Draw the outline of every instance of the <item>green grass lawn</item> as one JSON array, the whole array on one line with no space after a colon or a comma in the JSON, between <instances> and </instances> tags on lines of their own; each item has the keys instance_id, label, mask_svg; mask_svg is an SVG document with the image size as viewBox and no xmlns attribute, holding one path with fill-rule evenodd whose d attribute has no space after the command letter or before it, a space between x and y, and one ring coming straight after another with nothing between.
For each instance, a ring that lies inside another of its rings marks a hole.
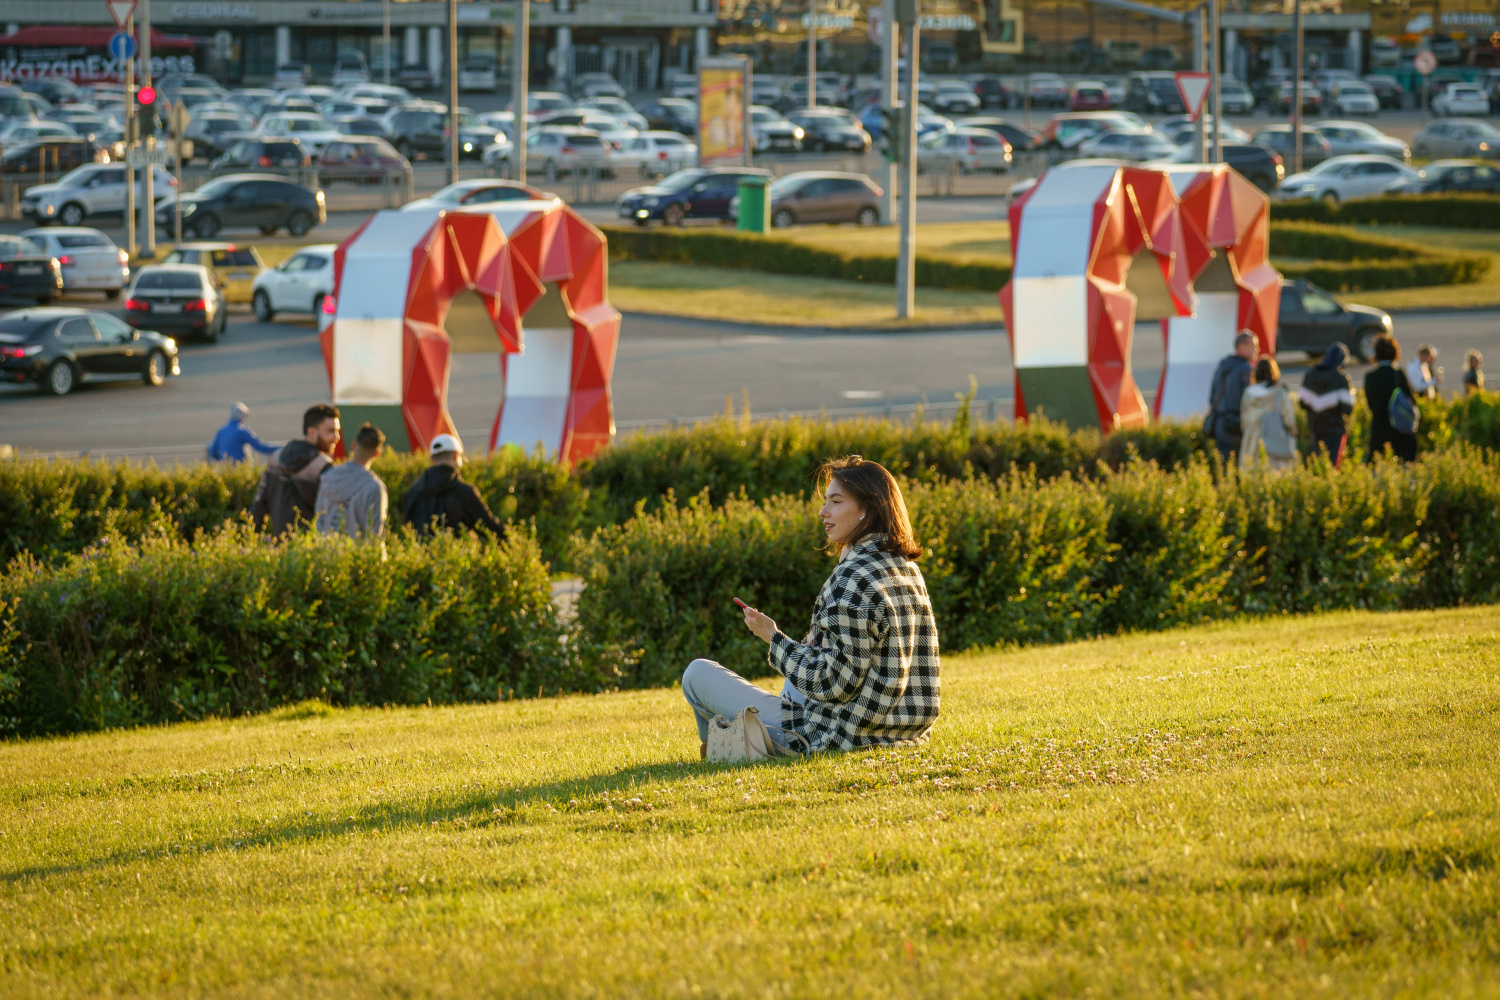
<instances>
[{"instance_id":1,"label":"green grass lawn","mask_svg":"<svg viewBox=\"0 0 1500 1000\"><path fill-rule=\"evenodd\" d=\"M1406 614L1350 614L1218 626L1023 651L952 657L945 662L943 714L930 745L736 768L702 765L680 693L660 691L447 708L336 711L316 704L246 719L0 745L0 996L671 996L936 997L1061 996L1500 996L1500 607Z\"/></svg>"}]
</instances>

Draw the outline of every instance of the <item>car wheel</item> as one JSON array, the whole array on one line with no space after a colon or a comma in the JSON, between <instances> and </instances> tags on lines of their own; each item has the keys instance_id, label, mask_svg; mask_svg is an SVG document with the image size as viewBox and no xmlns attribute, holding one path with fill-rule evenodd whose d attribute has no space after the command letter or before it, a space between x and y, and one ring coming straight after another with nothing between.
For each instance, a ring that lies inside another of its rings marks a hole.
<instances>
[{"instance_id":1,"label":"car wheel","mask_svg":"<svg viewBox=\"0 0 1500 1000\"><path fill-rule=\"evenodd\" d=\"M1372 363L1374 359L1375 342L1383 334L1383 330L1367 328L1356 333L1352 347L1354 354L1366 363Z\"/></svg>"},{"instance_id":2,"label":"car wheel","mask_svg":"<svg viewBox=\"0 0 1500 1000\"><path fill-rule=\"evenodd\" d=\"M859 226L864 227L871 227L877 225L879 221L879 214L877 210L872 207L867 206L859 211L856 221Z\"/></svg>"},{"instance_id":3,"label":"car wheel","mask_svg":"<svg viewBox=\"0 0 1500 1000\"><path fill-rule=\"evenodd\" d=\"M258 227L262 234L269 236L274 234L279 227L262 225Z\"/></svg>"},{"instance_id":4,"label":"car wheel","mask_svg":"<svg viewBox=\"0 0 1500 1000\"><path fill-rule=\"evenodd\" d=\"M1322 202L1331 208L1337 208L1340 203L1340 199L1336 191L1328 190L1323 193L1321 197Z\"/></svg>"},{"instance_id":5,"label":"car wheel","mask_svg":"<svg viewBox=\"0 0 1500 1000\"><path fill-rule=\"evenodd\" d=\"M323 305L326 297L325 293L319 293L314 296L312 307L312 313L315 318L321 314Z\"/></svg>"},{"instance_id":6,"label":"car wheel","mask_svg":"<svg viewBox=\"0 0 1500 1000\"><path fill-rule=\"evenodd\" d=\"M217 343L223 330L222 314L205 327L201 335L201 339L207 343Z\"/></svg>"},{"instance_id":7,"label":"car wheel","mask_svg":"<svg viewBox=\"0 0 1500 1000\"><path fill-rule=\"evenodd\" d=\"M304 211L295 211L288 219L286 225L289 234L299 237L305 235L312 227L311 217Z\"/></svg>"},{"instance_id":8,"label":"car wheel","mask_svg":"<svg viewBox=\"0 0 1500 1000\"><path fill-rule=\"evenodd\" d=\"M669 226L679 227L683 224L685 213L682 207L676 204L672 204L665 208L662 215L664 223Z\"/></svg>"},{"instance_id":9,"label":"car wheel","mask_svg":"<svg viewBox=\"0 0 1500 1000\"><path fill-rule=\"evenodd\" d=\"M43 384L44 390L55 396L65 396L74 389L76 382L76 373L72 364L68 360L60 359L53 362L46 372Z\"/></svg>"},{"instance_id":10,"label":"car wheel","mask_svg":"<svg viewBox=\"0 0 1500 1000\"><path fill-rule=\"evenodd\" d=\"M52 295L41 295L36 297L36 301L39 305L46 306L51 304L54 298Z\"/></svg>"},{"instance_id":11,"label":"car wheel","mask_svg":"<svg viewBox=\"0 0 1500 1000\"><path fill-rule=\"evenodd\" d=\"M82 224L86 216L84 209L76 203L70 203L63 206L59 214L59 220L63 226L76 227Z\"/></svg>"},{"instance_id":12,"label":"car wheel","mask_svg":"<svg viewBox=\"0 0 1500 1000\"><path fill-rule=\"evenodd\" d=\"M163 352L159 350L153 350L148 356L142 370L142 379L145 384L153 386L160 386L164 384L168 367L166 358Z\"/></svg>"},{"instance_id":13,"label":"car wheel","mask_svg":"<svg viewBox=\"0 0 1500 1000\"><path fill-rule=\"evenodd\" d=\"M201 239L209 239L218 233L221 227L219 219L211 214L194 220L192 228L195 235Z\"/></svg>"},{"instance_id":14,"label":"car wheel","mask_svg":"<svg viewBox=\"0 0 1500 1000\"><path fill-rule=\"evenodd\" d=\"M275 316L268 293L263 290L256 290L253 296L252 307L257 321L264 323L270 323Z\"/></svg>"},{"instance_id":15,"label":"car wheel","mask_svg":"<svg viewBox=\"0 0 1500 1000\"><path fill-rule=\"evenodd\" d=\"M773 228L787 228L791 226L795 223L795 219L793 215L789 210L782 209L775 212L772 217L771 222Z\"/></svg>"}]
</instances>

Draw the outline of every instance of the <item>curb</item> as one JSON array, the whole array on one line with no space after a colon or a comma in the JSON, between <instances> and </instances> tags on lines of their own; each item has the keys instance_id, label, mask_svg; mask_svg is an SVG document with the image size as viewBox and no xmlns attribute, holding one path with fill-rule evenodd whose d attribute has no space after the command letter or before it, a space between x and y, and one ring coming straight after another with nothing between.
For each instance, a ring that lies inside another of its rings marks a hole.
<instances>
[{"instance_id":1,"label":"curb","mask_svg":"<svg viewBox=\"0 0 1500 1000\"><path fill-rule=\"evenodd\" d=\"M1004 332L1003 321L948 324L920 324L908 326L874 327L783 326L777 325L702 318L681 315L631 311L622 311L622 318L659 323L691 325L700 329L705 326L721 327L727 330L759 335L774 333L785 336L872 335L903 334L927 334L963 332Z\"/></svg>"}]
</instances>

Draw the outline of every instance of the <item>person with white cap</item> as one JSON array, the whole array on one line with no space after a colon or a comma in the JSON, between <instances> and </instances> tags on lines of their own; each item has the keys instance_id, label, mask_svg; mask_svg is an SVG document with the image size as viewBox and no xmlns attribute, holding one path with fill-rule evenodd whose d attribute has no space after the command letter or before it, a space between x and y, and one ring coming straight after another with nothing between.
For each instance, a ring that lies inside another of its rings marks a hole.
<instances>
[{"instance_id":1,"label":"person with white cap","mask_svg":"<svg viewBox=\"0 0 1500 1000\"><path fill-rule=\"evenodd\" d=\"M262 454L273 454L281 446L263 441L245 423L250 413L249 408L241 402L235 402L231 408L228 422L216 432L207 452L210 459L240 463L247 459L247 448L251 448Z\"/></svg>"},{"instance_id":2,"label":"person with white cap","mask_svg":"<svg viewBox=\"0 0 1500 1000\"><path fill-rule=\"evenodd\" d=\"M430 468L407 490L402 501L404 519L419 533L428 534L443 527L458 532L484 527L498 538L505 538L505 525L493 515L473 485L462 480L458 473L464 461L463 444L456 435L439 434L429 444Z\"/></svg>"}]
</instances>

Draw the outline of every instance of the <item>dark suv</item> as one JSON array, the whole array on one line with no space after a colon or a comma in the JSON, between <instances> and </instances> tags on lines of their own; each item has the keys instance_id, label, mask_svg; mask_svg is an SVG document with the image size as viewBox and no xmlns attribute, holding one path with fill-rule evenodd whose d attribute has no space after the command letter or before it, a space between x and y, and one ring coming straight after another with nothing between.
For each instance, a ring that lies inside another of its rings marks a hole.
<instances>
[{"instance_id":1,"label":"dark suv","mask_svg":"<svg viewBox=\"0 0 1500 1000\"><path fill-rule=\"evenodd\" d=\"M446 157L449 117L443 105L423 104L398 108L388 113L381 121L384 135L401 155L409 160L422 155ZM496 141L499 130L478 125L469 113L461 108L458 115L459 129L459 159L481 159L484 149Z\"/></svg>"},{"instance_id":2,"label":"dark suv","mask_svg":"<svg viewBox=\"0 0 1500 1000\"><path fill-rule=\"evenodd\" d=\"M201 239L210 239L226 227L255 227L268 236L284 226L292 236L304 236L311 228L327 221L323 191L305 187L279 176L266 174L235 174L216 178L200 188L181 197L184 227ZM166 199L159 204L157 211L158 224L167 225L174 216L176 199Z\"/></svg>"},{"instance_id":3,"label":"dark suv","mask_svg":"<svg viewBox=\"0 0 1500 1000\"><path fill-rule=\"evenodd\" d=\"M770 177L770 171L744 168L691 168L677 171L655 185L632 189L621 195L616 203L618 216L643 226L654 220L660 220L669 225L681 225L685 219L729 219L730 202L737 196L740 178L748 176Z\"/></svg>"},{"instance_id":4,"label":"dark suv","mask_svg":"<svg viewBox=\"0 0 1500 1000\"><path fill-rule=\"evenodd\" d=\"M1391 333L1393 328L1389 314L1377 308L1338 302L1331 294L1304 279L1287 280L1282 284L1277 343L1278 351L1304 351L1311 357L1321 357L1334 342L1346 344L1357 357L1367 362L1373 361L1374 341L1381 335Z\"/></svg>"},{"instance_id":5,"label":"dark suv","mask_svg":"<svg viewBox=\"0 0 1500 1000\"><path fill-rule=\"evenodd\" d=\"M311 159L308 150L295 139L264 139L248 136L229 143L228 150L211 162L210 171L213 176L248 171L294 173L311 165Z\"/></svg>"}]
</instances>

